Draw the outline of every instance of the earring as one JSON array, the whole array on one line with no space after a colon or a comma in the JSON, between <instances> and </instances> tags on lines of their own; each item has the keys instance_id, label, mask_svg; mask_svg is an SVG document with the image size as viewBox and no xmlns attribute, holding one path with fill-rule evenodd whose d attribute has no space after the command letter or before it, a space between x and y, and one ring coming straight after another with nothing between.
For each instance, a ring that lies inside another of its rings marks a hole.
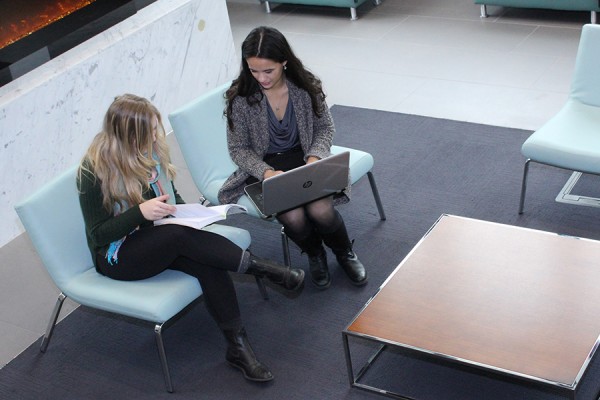
<instances>
[{"instance_id":1,"label":"earring","mask_svg":"<svg viewBox=\"0 0 600 400\"><path fill-rule=\"evenodd\" d=\"M284 65L283 68L285 70L287 70L287 65Z\"/></svg>"}]
</instances>

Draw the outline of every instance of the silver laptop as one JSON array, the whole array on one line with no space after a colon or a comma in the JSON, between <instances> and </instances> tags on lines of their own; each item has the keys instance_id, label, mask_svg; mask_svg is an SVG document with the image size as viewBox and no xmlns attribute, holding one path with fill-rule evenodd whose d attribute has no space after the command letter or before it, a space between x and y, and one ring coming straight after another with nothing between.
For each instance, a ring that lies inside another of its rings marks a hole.
<instances>
[{"instance_id":1,"label":"silver laptop","mask_svg":"<svg viewBox=\"0 0 600 400\"><path fill-rule=\"evenodd\" d=\"M343 152L294 169L260 182L253 183L245 187L245 192L251 201L263 217L267 218L315 200L340 192L348 185L349 167L349 152Z\"/></svg>"}]
</instances>

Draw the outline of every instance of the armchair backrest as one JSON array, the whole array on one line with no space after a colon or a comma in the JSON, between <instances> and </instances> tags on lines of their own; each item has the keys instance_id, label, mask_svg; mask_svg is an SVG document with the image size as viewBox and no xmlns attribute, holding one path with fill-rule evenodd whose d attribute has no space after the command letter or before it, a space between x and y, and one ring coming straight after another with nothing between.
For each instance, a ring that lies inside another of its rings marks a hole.
<instances>
[{"instance_id":1,"label":"armchair backrest","mask_svg":"<svg viewBox=\"0 0 600 400\"><path fill-rule=\"evenodd\" d=\"M224 94L232 82L226 83L206 93L171 113L168 117L192 177L199 191L213 204L218 204L217 194L224 181L238 168L230 158L227 145L226 130L226 120L223 114L225 105Z\"/></svg>"},{"instance_id":2,"label":"armchair backrest","mask_svg":"<svg viewBox=\"0 0 600 400\"><path fill-rule=\"evenodd\" d=\"M586 24L583 28L577 54L573 79L571 89L570 97L585 104L593 106L600 106L600 25L592 24Z\"/></svg>"},{"instance_id":3,"label":"armchair backrest","mask_svg":"<svg viewBox=\"0 0 600 400\"><path fill-rule=\"evenodd\" d=\"M80 207L76 185L76 174L78 165L70 168L18 204L15 208L36 250L54 282L61 291L67 285L71 278L89 269L94 267L86 240L84 222Z\"/></svg>"}]
</instances>

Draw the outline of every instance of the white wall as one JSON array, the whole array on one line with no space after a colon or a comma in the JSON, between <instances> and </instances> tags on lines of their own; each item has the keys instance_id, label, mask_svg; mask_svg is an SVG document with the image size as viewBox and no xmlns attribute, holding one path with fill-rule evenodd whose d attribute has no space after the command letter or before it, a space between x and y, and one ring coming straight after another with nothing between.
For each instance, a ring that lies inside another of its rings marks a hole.
<instances>
[{"instance_id":1,"label":"white wall","mask_svg":"<svg viewBox=\"0 0 600 400\"><path fill-rule=\"evenodd\" d=\"M78 162L93 137L99 130L104 113L115 96L128 91L151 99L162 113L168 130L167 114L200 94L234 77L238 69L225 0L158 0L131 17L90 40L0 88L0 222L0 248L24 231L13 206L59 173Z\"/></svg>"}]
</instances>

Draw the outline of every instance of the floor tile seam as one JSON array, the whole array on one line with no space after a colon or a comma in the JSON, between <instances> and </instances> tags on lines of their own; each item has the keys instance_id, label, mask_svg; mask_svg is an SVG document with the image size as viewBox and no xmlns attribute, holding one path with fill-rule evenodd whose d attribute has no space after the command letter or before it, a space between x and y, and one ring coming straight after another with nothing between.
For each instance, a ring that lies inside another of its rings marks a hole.
<instances>
[{"instance_id":1,"label":"floor tile seam","mask_svg":"<svg viewBox=\"0 0 600 400\"><path fill-rule=\"evenodd\" d=\"M529 55L536 58L542 57L555 58L561 56L540 54L531 55L531 52L520 51L518 48L523 42L529 38L532 33L530 33L522 40L513 47L499 50L486 48L477 46L471 47L467 47L460 45L450 45L434 43L429 43L405 41L394 39L389 37L389 33L397 27L393 27L377 38L368 38L330 34L326 34L286 30L283 32L299 36L328 38L353 41L369 46L378 42L391 43L397 42L402 45L434 49L454 49L469 52L473 51L502 54L510 54Z\"/></svg>"},{"instance_id":2,"label":"floor tile seam","mask_svg":"<svg viewBox=\"0 0 600 400\"><path fill-rule=\"evenodd\" d=\"M510 20L506 19L508 20L497 22L500 23L504 22L508 25L524 25L535 26L539 28L557 28L566 29L581 30L584 24L583 22L580 26L575 26L571 24L558 23L544 23L544 21L536 21L535 23L527 22L520 22L516 20Z\"/></svg>"},{"instance_id":3,"label":"floor tile seam","mask_svg":"<svg viewBox=\"0 0 600 400\"><path fill-rule=\"evenodd\" d=\"M412 14L405 14L412 18L430 19L450 21L457 21L469 23L475 23L498 24L511 25L528 26L535 29L543 27L559 28L566 29L581 30L583 25L581 26L575 26L571 23L557 22L551 22L537 21L533 22L529 20L527 21L521 21L506 17L504 20L501 16L492 20L492 17L482 18L480 16L479 20L466 18L455 18L435 16Z\"/></svg>"},{"instance_id":4,"label":"floor tile seam","mask_svg":"<svg viewBox=\"0 0 600 400\"><path fill-rule=\"evenodd\" d=\"M421 91L423 87L427 85L430 81L428 79L424 79L420 78L423 79L411 90L406 95L401 98L399 97L395 103L393 103L393 109L400 109L404 106L403 105L407 104L408 100Z\"/></svg>"},{"instance_id":5,"label":"floor tile seam","mask_svg":"<svg viewBox=\"0 0 600 400\"><path fill-rule=\"evenodd\" d=\"M510 49L503 50L507 52L515 52L519 47L523 43L530 38L533 34L539 30L540 25L530 24L521 24L521 26L527 26L532 28L531 32L527 33L526 37L521 40ZM476 47L466 47L459 45L450 46L445 44L434 44L414 42L407 42L403 41L402 44L410 44L422 46L428 46L440 48L452 48L470 50L474 49ZM398 24L383 34L379 40L392 42L398 41L390 36L391 32L397 28L401 28L402 24ZM412 18L423 18L432 19L449 20L447 19L434 17L412 16L403 20L404 23ZM499 51L476 46L478 51L490 51L495 52ZM460 21L475 23L478 21L466 20L460 20ZM459 21L454 19L452 20Z\"/></svg>"},{"instance_id":6,"label":"floor tile seam","mask_svg":"<svg viewBox=\"0 0 600 400\"><path fill-rule=\"evenodd\" d=\"M510 57L512 54L520 57L528 57L535 60L546 59L547 61L546 65L558 60L570 60L574 57L554 54L534 53L521 49L520 46L528 39L526 38L511 48L503 49L495 49L475 47L468 47L457 45L456 46L442 45L435 43L402 42L402 45L409 46L419 47L423 49L429 49L438 54L440 50L460 51L469 54L476 49L479 55L483 53L490 55L488 56L495 55L502 57ZM396 41L388 38L378 40L385 43L392 43Z\"/></svg>"},{"instance_id":7,"label":"floor tile seam","mask_svg":"<svg viewBox=\"0 0 600 400\"><path fill-rule=\"evenodd\" d=\"M17 342L13 341L10 345L4 340L3 346L5 346L5 350L10 350L9 356L7 359L0 361L0 369L7 365L32 345L39 341L43 334L37 331L32 330L16 324L4 321L2 323L5 325L7 325L9 330L18 331L18 335L9 335L9 338L13 338L17 337L20 339L28 337L34 338L23 343L15 344Z\"/></svg>"},{"instance_id":8,"label":"floor tile seam","mask_svg":"<svg viewBox=\"0 0 600 400\"><path fill-rule=\"evenodd\" d=\"M512 53L519 54L518 48L521 42L514 46L511 46L511 48L501 49L494 49L482 46L474 46L468 47L461 44L453 45L433 43L413 42L397 40L395 39L384 37L379 41L389 43L398 42L403 45L407 45L426 48L437 49L451 49L468 51L470 52L476 50L481 54L482 52L491 53L497 53L510 54ZM535 57L545 56L547 55L536 54ZM529 52L522 52L520 54L532 54ZM554 57L554 55L550 55L547 57Z\"/></svg>"},{"instance_id":9,"label":"floor tile seam","mask_svg":"<svg viewBox=\"0 0 600 400\"><path fill-rule=\"evenodd\" d=\"M277 21L288 16L293 13L296 8L294 8L288 12L282 11L280 16L278 12L278 14L268 13L266 12L262 3L260 4L232 2L231 4L235 4L237 5L232 7L248 9L252 8L253 10L258 9L262 15L273 18ZM228 7L228 14L232 14L231 13ZM230 4L228 1L227 4Z\"/></svg>"},{"instance_id":10,"label":"floor tile seam","mask_svg":"<svg viewBox=\"0 0 600 400\"><path fill-rule=\"evenodd\" d=\"M0 319L0 325L1 323L4 327L8 327L8 329L15 329L29 333L37 335L41 335L39 332L26 327L21 324L18 324L13 321L9 321L4 318Z\"/></svg>"},{"instance_id":11,"label":"floor tile seam","mask_svg":"<svg viewBox=\"0 0 600 400\"><path fill-rule=\"evenodd\" d=\"M436 15L437 16L423 14L409 13L398 12L398 15L403 15L417 17L424 17L440 19L449 20L453 20L469 22L477 22L479 21L491 23L497 22L498 18L493 18L493 21L491 17L484 18L480 17L475 18L475 17L471 18L467 17L452 16ZM388 14L384 10L373 9L371 12L379 14ZM436 7L431 7L432 10Z\"/></svg>"},{"instance_id":12,"label":"floor tile seam","mask_svg":"<svg viewBox=\"0 0 600 400\"><path fill-rule=\"evenodd\" d=\"M433 77L429 75L422 75L406 73L395 73L384 71L376 71L367 68L332 65L319 62L311 63L311 69L318 70L318 65L327 68L336 68L350 71L373 74L377 74L383 76L391 76L422 80L423 82L432 81L437 81L450 82L458 84L465 84L469 85L499 88L523 90L541 93L545 93L568 94L568 91L564 91L553 89L545 89L543 90L535 88L536 83L542 79L541 74L532 82L526 86L520 85L513 85L496 83L496 84L484 81L480 81L459 79L454 79L439 77Z\"/></svg>"},{"instance_id":13,"label":"floor tile seam","mask_svg":"<svg viewBox=\"0 0 600 400\"><path fill-rule=\"evenodd\" d=\"M280 30L285 34L291 34L299 36L329 38L347 40L354 40L362 42L375 42L381 40L377 38L368 38L352 36L331 34L326 34L310 32L302 31L297 31L285 29Z\"/></svg>"},{"instance_id":14,"label":"floor tile seam","mask_svg":"<svg viewBox=\"0 0 600 400\"><path fill-rule=\"evenodd\" d=\"M568 95L568 91L555 90L551 89L537 89L531 86L525 87L520 85L516 86L501 84L496 84L484 82L478 82L468 81L457 79L438 78L432 77L428 77L427 80L448 82L455 83L463 85L471 85L476 87L493 88L499 88L515 90L526 92L537 93L546 93L561 94Z\"/></svg>"},{"instance_id":15,"label":"floor tile seam","mask_svg":"<svg viewBox=\"0 0 600 400\"><path fill-rule=\"evenodd\" d=\"M399 21L394 25L389 27L389 29L381 34L376 40L378 40L376 41L382 40L388 35L395 29L400 26L408 20L409 16L406 16L406 17Z\"/></svg>"},{"instance_id":16,"label":"floor tile seam","mask_svg":"<svg viewBox=\"0 0 600 400\"><path fill-rule=\"evenodd\" d=\"M314 63L311 63L311 69L318 70L315 66L320 66L324 68L335 68L345 70L352 72L367 73L380 75L387 76L398 76L410 78L415 78L421 80L427 80L431 78L409 74L402 74L394 73L383 71L376 71L367 68L353 67L332 65L318 62Z\"/></svg>"}]
</instances>

